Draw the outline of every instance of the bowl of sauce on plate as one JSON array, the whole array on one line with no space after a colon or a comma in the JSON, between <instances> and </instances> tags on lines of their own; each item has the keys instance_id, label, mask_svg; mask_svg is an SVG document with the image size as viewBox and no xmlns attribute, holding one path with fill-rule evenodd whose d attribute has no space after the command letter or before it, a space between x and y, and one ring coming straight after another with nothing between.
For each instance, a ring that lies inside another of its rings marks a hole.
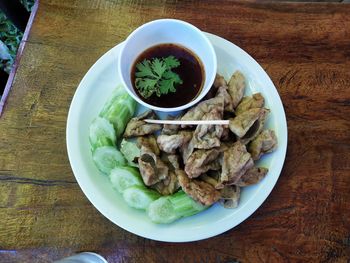
<instances>
[{"instance_id":1,"label":"bowl of sauce on plate","mask_svg":"<svg viewBox=\"0 0 350 263\"><path fill-rule=\"evenodd\" d=\"M198 56L188 49L182 46L176 44L166 43L164 44L160 44L149 48L139 55L133 64L130 76L134 91L142 100L149 104L159 107L177 107L189 103L197 97L202 89L205 76L204 68L202 63ZM151 60L158 57L159 59L170 56L174 56L179 61L180 65L172 70L179 76L182 81L181 85L176 83L175 87L176 91L158 96L154 93L151 97L145 98L140 93L136 86L136 72L137 70L136 65L145 60Z\"/></svg>"},{"instance_id":2,"label":"bowl of sauce on plate","mask_svg":"<svg viewBox=\"0 0 350 263\"><path fill-rule=\"evenodd\" d=\"M215 79L217 68L217 60L215 51L211 43L204 33L196 27L184 21L173 19L159 19L140 26L128 36L124 43L121 51L118 57L118 68L119 78L129 94L139 103L144 106L151 109L164 112L173 112L186 109L194 105L202 99L209 91ZM172 63L167 63L170 59Z\"/></svg>"}]
</instances>

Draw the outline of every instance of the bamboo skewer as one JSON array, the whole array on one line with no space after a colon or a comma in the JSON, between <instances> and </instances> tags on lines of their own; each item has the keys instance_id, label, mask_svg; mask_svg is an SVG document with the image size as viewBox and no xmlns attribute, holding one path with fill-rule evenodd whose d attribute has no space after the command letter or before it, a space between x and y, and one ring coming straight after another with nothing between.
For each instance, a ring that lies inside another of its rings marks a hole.
<instances>
[{"instance_id":1,"label":"bamboo skewer","mask_svg":"<svg viewBox=\"0 0 350 263\"><path fill-rule=\"evenodd\" d=\"M143 120L148 123L157 124L161 124L180 125L229 125L229 120L160 120L148 119Z\"/></svg>"}]
</instances>

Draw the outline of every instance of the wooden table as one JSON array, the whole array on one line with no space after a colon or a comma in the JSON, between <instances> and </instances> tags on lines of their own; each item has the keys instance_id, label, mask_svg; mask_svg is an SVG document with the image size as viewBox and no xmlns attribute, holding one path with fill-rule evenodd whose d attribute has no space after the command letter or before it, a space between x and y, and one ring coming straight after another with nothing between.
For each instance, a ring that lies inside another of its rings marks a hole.
<instances>
[{"instance_id":1,"label":"wooden table","mask_svg":"<svg viewBox=\"0 0 350 263\"><path fill-rule=\"evenodd\" d=\"M71 1L42 0L40 4L17 70L11 91L0 124L0 262L47 262L81 251L96 251L112 262L334 262L347 262L350 258L350 13L350 5L340 4L256 3L224 1L116 1L101 0ZM278 183L264 204L248 219L235 228L219 236L198 242L174 244L151 241L126 232L103 217L89 202L80 189L72 173L66 152L65 133L67 114L72 97L81 79L92 64L105 52L124 39L134 29L145 22L162 17L172 17L189 21L203 30L224 37L246 50L263 66L277 87L285 107L288 122L289 142L286 161Z\"/></svg>"}]
</instances>

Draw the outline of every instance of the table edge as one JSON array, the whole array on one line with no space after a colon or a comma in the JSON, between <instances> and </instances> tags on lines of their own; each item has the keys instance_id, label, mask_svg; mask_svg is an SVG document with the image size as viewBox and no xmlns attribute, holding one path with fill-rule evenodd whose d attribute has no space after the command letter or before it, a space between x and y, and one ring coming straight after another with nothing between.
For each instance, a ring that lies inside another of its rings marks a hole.
<instances>
[{"instance_id":1,"label":"table edge","mask_svg":"<svg viewBox=\"0 0 350 263\"><path fill-rule=\"evenodd\" d=\"M27 42L32 25L38 9L39 1L40 0L35 0L35 2L30 14L25 30L16 55L15 61L11 70L6 84L4 90L2 97L1 95L0 106L0 117L2 115L8 95L9 95L13 83L18 67L19 63L21 59L24 48Z\"/></svg>"}]
</instances>

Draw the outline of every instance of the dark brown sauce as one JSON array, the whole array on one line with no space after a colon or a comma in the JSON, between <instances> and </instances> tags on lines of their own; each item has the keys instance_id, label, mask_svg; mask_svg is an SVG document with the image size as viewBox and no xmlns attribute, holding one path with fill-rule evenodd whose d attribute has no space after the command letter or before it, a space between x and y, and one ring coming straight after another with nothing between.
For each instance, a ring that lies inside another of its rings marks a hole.
<instances>
[{"instance_id":1,"label":"dark brown sauce","mask_svg":"<svg viewBox=\"0 0 350 263\"><path fill-rule=\"evenodd\" d=\"M199 58L189 50L182 46L174 44L161 44L152 47L146 50L137 58L132 67L131 80L134 90L141 99L147 103L155 106L168 108L181 106L195 99L199 94L202 88L205 77L204 68ZM155 94L145 100L135 87L135 76L136 64L146 59L160 58L170 56L172 55L180 61L180 66L171 70L176 73L177 73L184 83L175 86L176 92L164 94L159 97Z\"/></svg>"}]
</instances>

